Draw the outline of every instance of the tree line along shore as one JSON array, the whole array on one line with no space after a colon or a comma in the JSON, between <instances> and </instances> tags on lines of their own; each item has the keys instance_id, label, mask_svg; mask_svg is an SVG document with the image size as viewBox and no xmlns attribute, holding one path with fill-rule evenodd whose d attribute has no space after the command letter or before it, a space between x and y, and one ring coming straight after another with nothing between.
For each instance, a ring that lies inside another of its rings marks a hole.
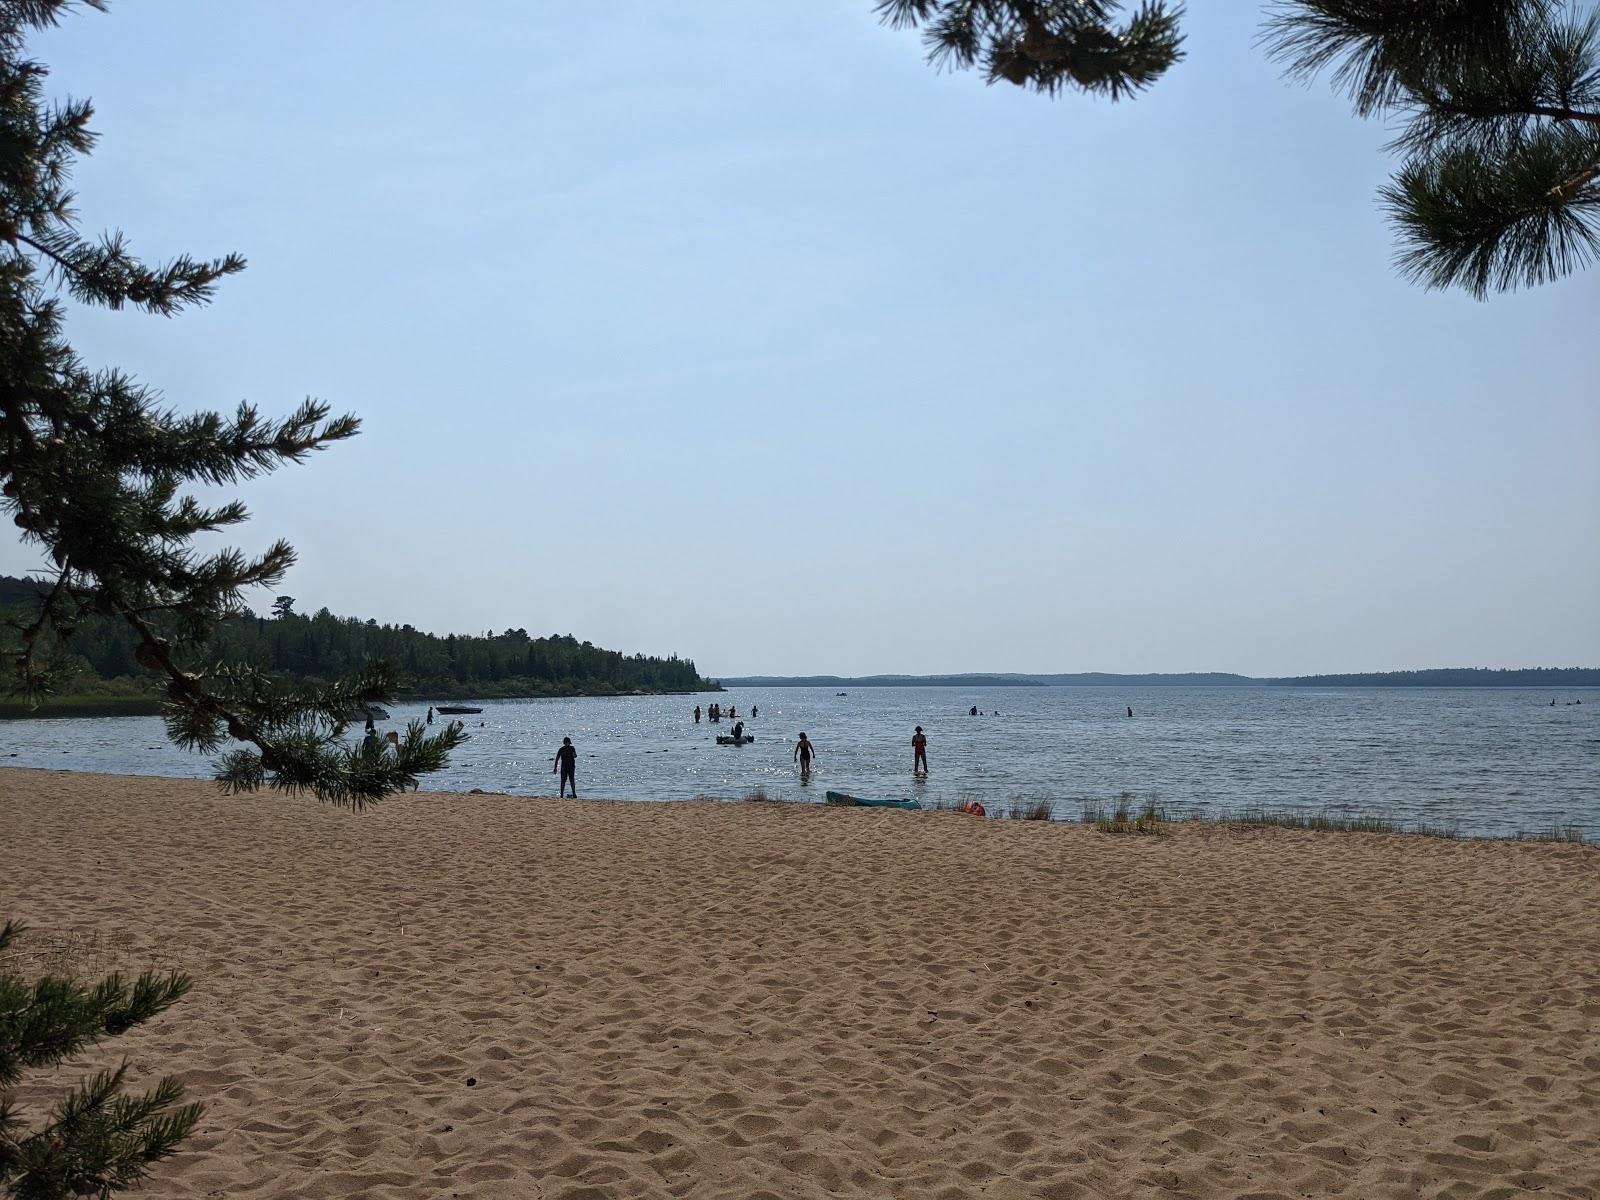
<instances>
[{"instance_id":1,"label":"tree line along shore","mask_svg":"<svg viewBox=\"0 0 1600 1200\"><path fill-rule=\"evenodd\" d=\"M294 612L291 598L280 597L271 616L246 616L222 623L214 637L190 657L197 666L216 661L246 663L284 678L315 681L340 678L374 661L385 661L408 681L407 694L434 699L668 694L716 690L719 685L700 676L693 661L674 655L625 654L565 635L537 637L520 628L479 635L436 635L412 627L336 615L324 608L309 616ZM0 717L143 715L160 710L159 682L137 662L138 640L124 622L90 615L76 627L70 644L50 647L60 679L60 688L36 709L20 697L0 698ZM39 586L32 581L0 576L0 617L8 622L0 650L9 650L10 622L31 614Z\"/></svg>"}]
</instances>

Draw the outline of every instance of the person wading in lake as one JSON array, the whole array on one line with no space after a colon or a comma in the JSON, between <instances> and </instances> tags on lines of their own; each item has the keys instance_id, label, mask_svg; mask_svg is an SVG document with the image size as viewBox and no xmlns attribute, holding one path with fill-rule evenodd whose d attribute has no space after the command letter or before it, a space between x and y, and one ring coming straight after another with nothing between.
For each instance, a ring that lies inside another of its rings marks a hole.
<instances>
[{"instance_id":1,"label":"person wading in lake","mask_svg":"<svg viewBox=\"0 0 1600 1200\"><path fill-rule=\"evenodd\" d=\"M558 769L560 773L560 790L558 794L564 796L570 784L572 797L576 799L575 769L577 753L569 737L564 737L562 747L557 751L553 773Z\"/></svg>"},{"instance_id":2,"label":"person wading in lake","mask_svg":"<svg viewBox=\"0 0 1600 1200\"><path fill-rule=\"evenodd\" d=\"M701 709L699 705L696 705L693 711L694 724L699 724L701 721Z\"/></svg>"},{"instance_id":3,"label":"person wading in lake","mask_svg":"<svg viewBox=\"0 0 1600 1200\"><path fill-rule=\"evenodd\" d=\"M813 744L809 742L806 732L801 732L795 749L793 759L799 763L801 776L809 775L813 753Z\"/></svg>"},{"instance_id":4,"label":"person wading in lake","mask_svg":"<svg viewBox=\"0 0 1600 1200\"><path fill-rule=\"evenodd\" d=\"M914 753L914 774L919 771L925 775L928 771L926 755L927 740L920 726L916 726L912 742Z\"/></svg>"}]
</instances>

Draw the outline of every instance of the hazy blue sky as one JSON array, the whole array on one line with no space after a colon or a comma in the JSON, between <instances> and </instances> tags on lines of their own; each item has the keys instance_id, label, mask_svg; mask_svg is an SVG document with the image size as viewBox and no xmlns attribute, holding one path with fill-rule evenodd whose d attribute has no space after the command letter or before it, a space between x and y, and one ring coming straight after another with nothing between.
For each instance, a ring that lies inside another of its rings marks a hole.
<instances>
[{"instance_id":1,"label":"hazy blue sky","mask_svg":"<svg viewBox=\"0 0 1600 1200\"><path fill-rule=\"evenodd\" d=\"M208 310L173 319L84 313L73 334L89 362L126 367L180 407L229 407L246 397L277 413L314 394L365 419L364 436L243 491L256 517L239 540L252 549L287 535L302 554L284 589L301 604L444 631L570 632L610 647L691 655L708 674L976 670L1231 670L1278 673L1455 665L1600 665L1600 272L1488 302L1416 289L1397 278L1375 191L1390 167L1381 126L1359 122L1327 87L1288 85L1256 48L1257 5L1201 3L1187 19L1189 59L1134 103L1044 98L927 68L916 35L879 27L868 0L352 4L127 0L36 40L57 89L94 98L103 145L78 173L85 229L121 226L147 256L240 250L251 262ZM0 572L37 562L6 536Z\"/></svg>"}]
</instances>

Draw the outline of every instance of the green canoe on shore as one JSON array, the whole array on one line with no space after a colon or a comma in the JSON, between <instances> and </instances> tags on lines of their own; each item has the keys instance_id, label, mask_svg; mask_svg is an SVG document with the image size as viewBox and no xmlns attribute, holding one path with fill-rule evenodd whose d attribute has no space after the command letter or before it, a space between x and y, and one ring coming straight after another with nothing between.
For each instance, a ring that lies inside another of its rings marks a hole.
<instances>
[{"instance_id":1,"label":"green canoe on shore","mask_svg":"<svg viewBox=\"0 0 1600 1200\"><path fill-rule=\"evenodd\" d=\"M914 799L878 799L857 797L844 793L830 790L826 792L825 799L828 805L887 808L910 810L921 810L921 804Z\"/></svg>"}]
</instances>

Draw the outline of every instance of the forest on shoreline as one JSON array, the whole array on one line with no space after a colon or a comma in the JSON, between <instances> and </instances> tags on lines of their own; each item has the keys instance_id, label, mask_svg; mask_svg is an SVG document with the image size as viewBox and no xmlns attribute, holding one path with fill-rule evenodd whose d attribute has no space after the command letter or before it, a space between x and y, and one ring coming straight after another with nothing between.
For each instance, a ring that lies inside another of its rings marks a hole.
<instances>
[{"instance_id":1,"label":"forest on shoreline","mask_svg":"<svg viewBox=\"0 0 1600 1200\"><path fill-rule=\"evenodd\" d=\"M435 635L412 627L334 615L326 607L306 617L280 601L271 616L245 616L224 623L195 666L203 669L207 662L247 663L287 680L324 681L346 676L372 661L386 661L409 681L403 696L431 700L686 693L717 689L717 684L700 677L692 660L607 650L569 635L537 637L520 628L479 635ZM160 682L137 664L135 636L125 623L91 615L75 629L70 646L55 648L68 673L60 692L34 711L18 697L0 699L0 716L137 714L157 711ZM0 645L10 645L19 622L29 621L40 590L36 581L0 575Z\"/></svg>"}]
</instances>

